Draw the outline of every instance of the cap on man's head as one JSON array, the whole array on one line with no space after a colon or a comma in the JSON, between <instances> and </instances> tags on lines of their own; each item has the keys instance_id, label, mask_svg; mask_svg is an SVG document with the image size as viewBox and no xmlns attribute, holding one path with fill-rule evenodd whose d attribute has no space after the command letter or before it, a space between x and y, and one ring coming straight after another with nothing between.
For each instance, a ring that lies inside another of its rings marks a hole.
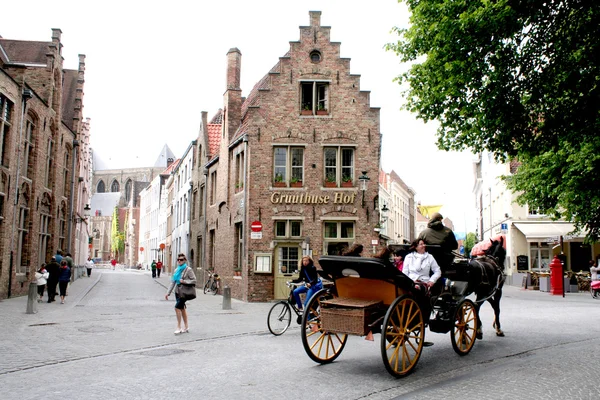
<instances>
[{"instance_id":1,"label":"cap on man's head","mask_svg":"<svg viewBox=\"0 0 600 400\"><path fill-rule=\"evenodd\" d=\"M56 259L53 255L53 257L51 257L51 261L56 261Z\"/></svg>"},{"instance_id":2,"label":"cap on man's head","mask_svg":"<svg viewBox=\"0 0 600 400\"><path fill-rule=\"evenodd\" d=\"M443 216L439 213L437 212L432 215L432 219L430 220L435 221L439 221L437 220L441 221L443 220Z\"/></svg>"}]
</instances>

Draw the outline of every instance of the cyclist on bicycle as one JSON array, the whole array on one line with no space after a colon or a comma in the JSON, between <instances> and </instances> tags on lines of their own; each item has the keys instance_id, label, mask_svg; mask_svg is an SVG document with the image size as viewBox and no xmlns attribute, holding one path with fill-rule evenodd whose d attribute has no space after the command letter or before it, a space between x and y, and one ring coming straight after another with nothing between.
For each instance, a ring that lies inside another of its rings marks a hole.
<instances>
[{"instance_id":1,"label":"cyclist on bicycle","mask_svg":"<svg viewBox=\"0 0 600 400\"><path fill-rule=\"evenodd\" d=\"M312 259L308 256L304 256L301 261L301 266L298 279L291 281L295 283L305 282L305 285L297 287L292 293L298 309L302 311L303 307L300 298L300 293L306 293L305 306L312 296L312 295L323 288L322 282L318 275L317 270Z\"/></svg>"}]
</instances>

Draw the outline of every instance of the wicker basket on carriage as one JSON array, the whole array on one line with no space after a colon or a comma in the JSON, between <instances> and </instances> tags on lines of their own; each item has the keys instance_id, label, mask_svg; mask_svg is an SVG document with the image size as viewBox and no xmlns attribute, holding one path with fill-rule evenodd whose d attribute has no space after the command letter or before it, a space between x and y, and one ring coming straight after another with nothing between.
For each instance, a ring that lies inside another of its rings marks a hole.
<instances>
[{"instance_id":1,"label":"wicker basket on carriage","mask_svg":"<svg viewBox=\"0 0 600 400\"><path fill-rule=\"evenodd\" d=\"M363 336L367 334L371 329L369 326L377 316L378 312L383 305L383 301L346 298L334 298L321 303L321 311L322 327L324 331L330 332L351 334Z\"/></svg>"}]
</instances>

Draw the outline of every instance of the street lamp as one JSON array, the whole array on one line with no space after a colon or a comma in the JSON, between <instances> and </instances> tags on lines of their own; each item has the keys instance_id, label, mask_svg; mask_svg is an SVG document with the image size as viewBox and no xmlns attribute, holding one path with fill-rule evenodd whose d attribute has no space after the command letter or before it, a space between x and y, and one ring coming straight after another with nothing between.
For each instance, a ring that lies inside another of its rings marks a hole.
<instances>
[{"instance_id":1,"label":"street lamp","mask_svg":"<svg viewBox=\"0 0 600 400\"><path fill-rule=\"evenodd\" d=\"M367 184L370 179L367 175L367 171L362 171L362 175L358 177L358 178L360 182L360 189L362 192L362 207L364 207L364 203L365 193L367 189Z\"/></svg>"},{"instance_id":2,"label":"street lamp","mask_svg":"<svg viewBox=\"0 0 600 400\"><path fill-rule=\"evenodd\" d=\"M388 220L387 219L387 214L389 211L389 209L386 204L384 204L381 210L381 216L384 221Z\"/></svg>"}]
</instances>

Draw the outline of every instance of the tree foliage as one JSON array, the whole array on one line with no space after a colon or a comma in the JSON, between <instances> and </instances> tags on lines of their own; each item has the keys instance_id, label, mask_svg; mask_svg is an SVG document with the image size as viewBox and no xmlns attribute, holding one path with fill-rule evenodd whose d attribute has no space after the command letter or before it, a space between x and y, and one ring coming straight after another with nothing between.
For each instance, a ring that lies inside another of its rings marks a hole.
<instances>
[{"instance_id":1,"label":"tree foliage","mask_svg":"<svg viewBox=\"0 0 600 400\"><path fill-rule=\"evenodd\" d=\"M111 232L111 249L114 254L115 259L117 259L119 254L123 252L125 245L124 236L124 232L119 231L119 220L118 209L116 206L113 211L112 219Z\"/></svg>"},{"instance_id":2,"label":"tree foliage","mask_svg":"<svg viewBox=\"0 0 600 400\"><path fill-rule=\"evenodd\" d=\"M387 48L399 55L402 61L411 63L410 70L397 78L400 83L408 83L406 108L425 121L435 120L439 122L438 147L445 150L462 150L468 148L474 152L491 151L497 161L518 160L521 165L515 174L505 178L509 188L520 194L517 202L529 205L553 217L573 220L578 228L588 228L588 239L597 240L600 232L600 142L597 137L600 130L600 6L594 2L579 0L404 0L412 14L409 29L393 28L399 35L398 42L388 44Z\"/></svg>"},{"instance_id":3,"label":"tree foliage","mask_svg":"<svg viewBox=\"0 0 600 400\"><path fill-rule=\"evenodd\" d=\"M466 238L464 242L464 247L465 255L470 256L471 251L477 242L477 236L474 232L469 232L466 236Z\"/></svg>"}]
</instances>

